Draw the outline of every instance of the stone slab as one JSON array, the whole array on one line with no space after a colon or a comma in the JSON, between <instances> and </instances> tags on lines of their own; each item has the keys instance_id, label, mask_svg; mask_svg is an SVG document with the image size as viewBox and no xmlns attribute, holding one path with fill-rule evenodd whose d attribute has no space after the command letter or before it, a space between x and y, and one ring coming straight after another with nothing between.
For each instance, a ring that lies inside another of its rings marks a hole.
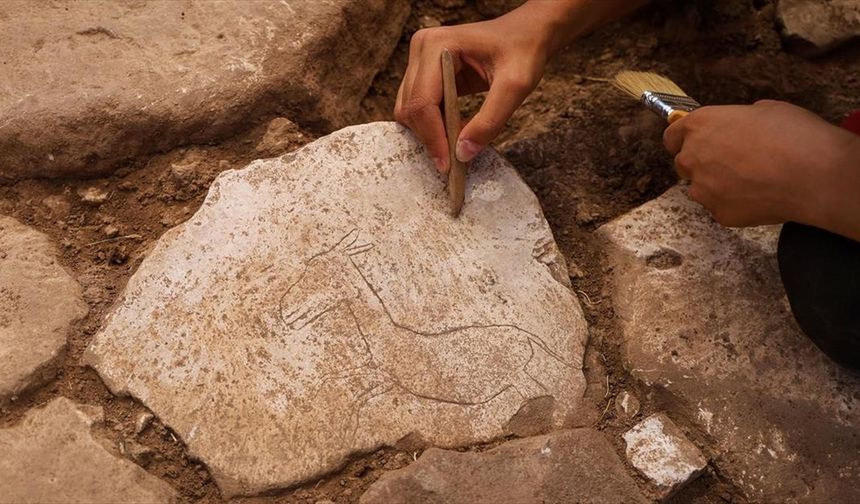
<instances>
[{"instance_id":1,"label":"stone slab","mask_svg":"<svg viewBox=\"0 0 860 504\"><path fill-rule=\"evenodd\" d=\"M567 270L536 198L510 165L492 151L477 160L470 175L464 211L459 219L449 218L446 192L423 148L407 130L393 123L375 123L343 129L282 157L254 162L243 170L225 172L214 182L201 209L187 222L164 235L138 269L85 356L114 392L136 396L182 437L193 454L206 462L225 495L249 494L303 482L340 467L352 455L393 444L407 435L449 448L487 441L506 434L508 424L527 431L516 419L520 410L554 428L576 413L586 385L581 370L588 329L578 302L570 289Z\"/></svg>"},{"instance_id":2,"label":"stone slab","mask_svg":"<svg viewBox=\"0 0 860 504\"><path fill-rule=\"evenodd\" d=\"M387 473L371 486L360 499L361 504L409 504L413 503L442 504L487 504L506 503L529 504L586 502L592 504L645 503L650 501L643 497L609 442L597 431L590 429L576 429L508 442L485 452L457 452L433 448L426 450L418 460L405 468Z\"/></svg>"},{"instance_id":3,"label":"stone slab","mask_svg":"<svg viewBox=\"0 0 860 504\"><path fill-rule=\"evenodd\" d=\"M20 424L0 430L0 501L19 504L79 503L96 504L136 503L147 504L178 502L177 495L169 485L130 462L106 450L94 430L102 426L103 416L101 408L87 405L79 405L61 397L40 408L30 411Z\"/></svg>"},{"instance_id":4,"label":"stone slab","mask_svg":"<svg viewBox=\"0 0 860 504\"><path fill-rule=\"evenodd\" d=\"M83 299L80 286L58 262L56 247L47 236L10 217L0 216L0 404L27 388L39 384L53 377L52 363L59 357L66 345L67 334L72 323L86 315L88 309Z\"/></svg>"},{"instance_id":5,"label":"stone slab","mask_svg":"<svg viewBox=\"0 0 860 504\"><path fill-rule=\"evenodd\" d=\"M790 43L801 43L801 49L814 53L822 53L860 36L860 3L856 0L780 0L777 4L776 11L777 19L781 27L781 34Z\"/></svg>"},{"instance_id":6,"label":"stone slab","mask_svg":"<svg viewBox=\"0 0 860 504\"><path fill-rule=\"evenodd\" d=\"M635 378L657 390L671 412L694 422L709 442L717 469L756 502L860 502L860 378L830 361L796 326L782 288L775 257L777 227L736 229L722 228L677 186L654 200L605 225L597 231L605 239L614 274L613 302L623 336L622 352L625 364Z\"/></svg>"},{"instance_id":7,"label":"stone slab","mask_svg":"<svg viewBox=\"0 0 860 504\"><path fill-rule=\"evenodd\" d=\"M21 0L6 0L0 3L0 130L0 178L101 174L135 157L189 143L205 143L249 127L248 120L271 114L284 115L305 126L326 129L341 127L356 119L361 101L376 73L383 67L399 39L410 8L408 0L224 0L205 2L160 0L57 2Z\"/></svg>"},{"instance_id":8,"label":"stone slab","mask_svg":"<svg viewBox=\"0 0 860 504\"><path fill-rule=\"evenodd\" d=\"M707 466L707 461L701 452L664 413L657 413L648 417L626 432L623 437L626 444L626 455L631 464L641 472L659 491L663 498L668 497L699 476Z\"/></svg>"}]
</instances>

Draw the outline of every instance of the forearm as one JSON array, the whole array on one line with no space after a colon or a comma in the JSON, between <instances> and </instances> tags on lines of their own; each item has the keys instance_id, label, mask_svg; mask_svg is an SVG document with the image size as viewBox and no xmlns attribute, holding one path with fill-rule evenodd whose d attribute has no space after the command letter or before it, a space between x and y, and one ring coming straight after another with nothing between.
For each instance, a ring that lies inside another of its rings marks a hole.
<instances>
[{"instance_id":1,"label":"forearm","mask_svg":"<svg viewBox=\"0 0 860 504\"><path fill-rule=\"evenodd\" d=\"M860 242L860 137L852 134L844 136L845 148L840 150L839 156L834 162L830 171L828 183L823 189L817 204L819 208L812 224Z\"/></svg>"},{"instance_id":2,"label":"forearm","mask_svg":"<svg viewBox=\"0 0 860 504\"><path fill-rule=\"evenodd\" d=\"M530 0L509 14L518 17L520 21L540 26L547 37L545 43L548 55L552 55L572 41L587 34L603 25L618 19L632 12L649 2L649 0Z\"/></svg>"}]
</instances>

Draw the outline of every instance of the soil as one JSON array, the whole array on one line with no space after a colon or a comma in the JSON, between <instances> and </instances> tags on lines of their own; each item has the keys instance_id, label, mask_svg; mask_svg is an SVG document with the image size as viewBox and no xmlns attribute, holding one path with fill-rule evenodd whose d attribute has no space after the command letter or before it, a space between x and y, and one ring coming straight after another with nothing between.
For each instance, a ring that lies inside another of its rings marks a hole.
<instances>
[{"instance_id":1,"label":"soil","mask_svg":"<svg viewBox=\"0 0 860 504\"><path fill-rule=\"evenodd\" d=\"M549 66L540 86L517 112L496 145L534 190L570 267L573 286L579 296L592 330L587 358L588 396L593 413L585 424L605 431L624 460L621 433L645 415L674 406L630 380L620 360L620 341L609 294L608 271L593 231L601 224L660 194L677 181L670 159L661 148L662 123L600 80L622 69L647 69L667 74L704 104L748 103L762 98L783 99L807 107L834 122L860 105L860 46L849 46L825 58L808 60L783 50L775 26L772 0L728 0L720 2L665 2L581 40L562 52ZM18 422L27 411L59 395L105 408L105 435L117 445L138 442L138 463L179 490L185 502L223 502L205 466L191 459L184 444L157 420L136 436L135 421L147 409L132 399L112 396L93 370L79 366L80 357L114 301L151 246L163 232L190 217L200 205L210 182L223 170L241 168L251 160L277 153L256 148L271 117L256 117L247 128L218 145L194 145L133 162L110 177L88 180L30 180L0 187L0 214L10 215L50 235L61 248L63 262L79 279L91 311L71 332L67 352L56 361L57 378L22 395L0 411L0 427ZM251 502L356 502L366 487L386 471L409 465L421 452L391 448L357 458L328 478L246 501ZM481 19L472 2L417 0L396 52L363 101L361 122L392 119L393 102L406 62L409 38L422 24L457 24ZM745 501L739 492L713 469L673 498L675 502L714 503ZM613 398L624 389L634 393L642 401L642 411L633 421L617 417ZM326 132L294 130L288 134L285 150L297 147ZM710 456L707 436L678 419L692 440ZM104 203L85 202L78 193L93 186L107 193ZM477 110L481 96L462 99L466 116ZM481 451L499 442L468 448ZM653 496L643 479L643 493Z\"/></svg>"}]
</instances>

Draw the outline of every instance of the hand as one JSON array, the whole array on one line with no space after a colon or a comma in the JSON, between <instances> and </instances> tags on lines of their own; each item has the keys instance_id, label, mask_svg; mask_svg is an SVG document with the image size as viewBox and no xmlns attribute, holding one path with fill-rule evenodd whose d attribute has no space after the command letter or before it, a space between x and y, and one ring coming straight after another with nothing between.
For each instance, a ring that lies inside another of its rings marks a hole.
<instances>
[{"instance_id":1,"label":"hand","mask_svg":"<svg viewBox=\"0 0 860 504\"><path fill-rule=\"evenodd\" d=\"M455 65L458 94L465 95L490 90L480 110L464 127L456 147L456 157L467 163L500 132L512 114L539 82L548 56L548 38L542 24L531 22L516 10L495 20L449 27L442 27L420 30L414 34L410 45L409 62L398 93L395 110L396 119L410 128L426 146L439 171L445 173L448 169L448 146L439 105L442 99L441 53L444 48L451 51Z\"/></svg>"},{"instance_id":2,"label":"hand","mask_svg":"<svg viewBox=\"0 0 860 504\"><path fill-rule=\"evenodd\" d=\"M822 228L860 240L860 155L860 138L826 122L811 112L783 102L762 101L750 106L729 106L703 107L671 125L664 133L664 143L668 151L675 156L675 166L679 176L690 181L690 197L704 206L719 223L728 226L747 226L794 221Z\"/></svg>"}]
</instances>

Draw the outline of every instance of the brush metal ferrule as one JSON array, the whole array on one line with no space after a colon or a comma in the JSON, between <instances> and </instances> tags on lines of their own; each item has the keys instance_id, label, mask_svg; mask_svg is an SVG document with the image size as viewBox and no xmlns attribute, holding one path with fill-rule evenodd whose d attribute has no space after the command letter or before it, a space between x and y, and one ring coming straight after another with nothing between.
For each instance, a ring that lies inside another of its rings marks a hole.
<instances>
[{"instance_id":1,"label":"brush metal ferrule","mask_svg":"<svg viewBox=\"0 0 860 504\"><path fill-rule=\"evenodd\" d=\"M641 97L642 104L668 121L670 114L676 111L690 112L700 107L702 105L689 96L685 96L649 91L644 91Z\"/></svg>"}]
</instances>

